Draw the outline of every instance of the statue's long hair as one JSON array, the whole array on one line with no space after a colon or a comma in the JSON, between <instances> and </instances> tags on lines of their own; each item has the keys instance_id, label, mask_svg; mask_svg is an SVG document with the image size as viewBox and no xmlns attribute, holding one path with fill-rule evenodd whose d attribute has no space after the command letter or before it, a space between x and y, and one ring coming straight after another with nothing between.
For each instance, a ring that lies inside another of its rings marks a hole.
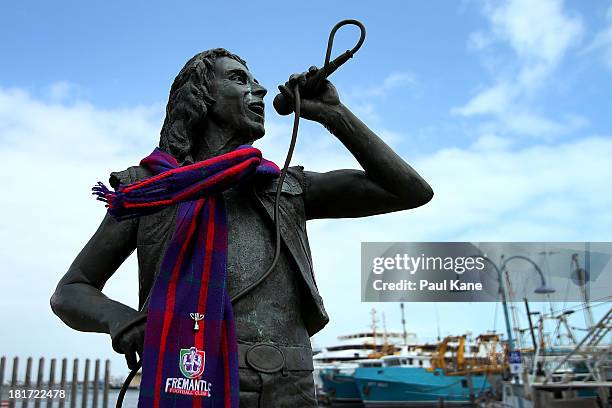
<instances>
[{"instance_id":1,"label":"statue's long hair","mask_svg":"<svg viewBox=\"0 0 612 408\"><path fill-rule=\"evenodd\" d=\"M199 53L190 59L181 70L172 84L166 109L166 116L160 134L159 148L175 157L180 164L193 163L194 129L205 119L208 109L215 101L211 94L211 88L214 77L214 66L216 58L223 57L229 57L241 63L246 67L246 62L236 55L222 48L216 48Z\"/></svg>"}]
</instances>

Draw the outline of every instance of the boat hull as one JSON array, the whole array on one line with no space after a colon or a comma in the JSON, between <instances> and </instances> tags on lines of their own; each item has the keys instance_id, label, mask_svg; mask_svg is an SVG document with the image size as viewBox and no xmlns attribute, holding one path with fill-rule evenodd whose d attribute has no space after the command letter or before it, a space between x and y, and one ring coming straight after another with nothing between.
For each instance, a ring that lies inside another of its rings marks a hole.
<instances>
[{"instance_id":1,"label":"boat hull","mask_svg":"<svg viewBox=\"0 0 612 408\"><path fill-rule=\"evenodd\" d=\"M361 396L357 388L357 386L352 374L340 373L333 369L323 369L320 373L320 378L323 384L323 389L331 402L361 402Z\"/></svg>"},{"instance_id":2,"label":"boat hull","mask_svg":"<svg viewBox=\"0 0 612 408\"><path fill-rule=\"evenodd\" d=\"M470 395L467 378L462 376L446 376L440 369L431 372L419 367L385 367L381 368L356 368L354 377L358 390L365 405L388 405L421 406L428 403L436 403L443 400L446 405L453 404L459 405L469 403ZM472 376L473 391L476 396L490 387L486 379L481 376Z\"/></svg>"}]
</instances>

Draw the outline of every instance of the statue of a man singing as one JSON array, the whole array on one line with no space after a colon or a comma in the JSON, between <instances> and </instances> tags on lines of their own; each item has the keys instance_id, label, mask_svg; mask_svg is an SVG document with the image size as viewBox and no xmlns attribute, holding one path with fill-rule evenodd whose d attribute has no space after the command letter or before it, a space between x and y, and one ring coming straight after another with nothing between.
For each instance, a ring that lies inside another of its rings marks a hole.
<instances>
[{"instance_id":1,"label":"statue of a man singing","mask_svg":"<svg viewBox=\"0 0 612 408\"><path fill-rule=\"evenodd\" d=\"M300 166L290 167L281 188L279 219L282 245L278 262L270 275L245 296L232 304L231 297L256 281L268 267L275 253L274 205L280 170L250 145L264 136L264 87L260 85L241 58L221 48L198 53L185 64L172 85L158 148L136 166L110 174L111 191L101 184L95 190L100 199L106 202L109 210L98 229L73 262L51 298L52 309L68 326L81 331L110 333L114 350L125 355L130 369L135 367L140 355L143 369L139 406L316 407L310 337L323 328L329 320L316 285L306 229L306 220L326 218L361 217L420 207L432 199L433 191L420 175L341 103L335 87L328 81L317 96L301 99L301 117L321 123L351 152L364 170L338 170L322 173L306 171ZM105 283L136 248L139 267L139 311L106 297L102 292ZM287 97L317 69L312 67L309 72L291 77L282 90Z\"/></svg>"}]
</instances>

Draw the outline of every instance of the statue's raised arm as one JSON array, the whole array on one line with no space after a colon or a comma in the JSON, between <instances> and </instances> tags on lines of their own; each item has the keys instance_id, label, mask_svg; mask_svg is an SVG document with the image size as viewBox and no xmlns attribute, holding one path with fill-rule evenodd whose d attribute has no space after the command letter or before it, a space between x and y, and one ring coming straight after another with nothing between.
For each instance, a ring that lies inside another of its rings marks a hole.
<instances>
[{"instance_id":1,"label":"statue's raised arm","mask_svg":"<svg viewBox=\"0 0 612 408\"><path fill-rule=\"evenodd\" d=\"M306 214L308 219L327 218L360 217L414 208L424 205L432 199L433 191L426 181L408 164L346 107L340 101L337 91L331 83L327 82L321 93L312 99L301 98L301 116L320 123L336 136L353 155L362 167L364 171L347 169L337 170L324 173L306 172L308 189L305 195ZM312 67L307 73L292 76L288 82L279 88L284 95L292 101L293 97L291 90L296 84L305 83L305 78L316 73L316 68Z\"/></svg>"}]
</instances>

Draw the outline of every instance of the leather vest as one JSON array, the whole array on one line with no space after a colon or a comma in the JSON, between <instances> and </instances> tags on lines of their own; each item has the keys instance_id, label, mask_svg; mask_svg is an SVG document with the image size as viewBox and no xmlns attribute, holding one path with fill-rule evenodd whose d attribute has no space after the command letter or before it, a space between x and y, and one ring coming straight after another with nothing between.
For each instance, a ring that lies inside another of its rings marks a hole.
<instances>
[{"instance_id":1,"label":"leather vest","mask_svg":"<svg viewBox=\"0 0 612 408\"><path fill-rule=\"evenodd\" d=\"M282 187L279 219L283 250L287 250L299 270L305 287L300 304L302 317L310 337L321 330L329 320L316 285L313 269L312 258L307 235L304 202L304 172L301 166L290 167ZM174 231L177 205L160 210L155 213L124 222L138 222L137 229L136 245L139 271L139 309L143 305L152 287L161 265L167 246ZM254 185L254 194L257 201L265 211L267 221L273 225L275 195L278 184L278 179ZM129 184L152 175L142 166L133 166L123 171L111 173L110 182L111 186L116 187L121 184ZM234 294L229 287L230 297Z\"/></svg>"}]
</instances>

